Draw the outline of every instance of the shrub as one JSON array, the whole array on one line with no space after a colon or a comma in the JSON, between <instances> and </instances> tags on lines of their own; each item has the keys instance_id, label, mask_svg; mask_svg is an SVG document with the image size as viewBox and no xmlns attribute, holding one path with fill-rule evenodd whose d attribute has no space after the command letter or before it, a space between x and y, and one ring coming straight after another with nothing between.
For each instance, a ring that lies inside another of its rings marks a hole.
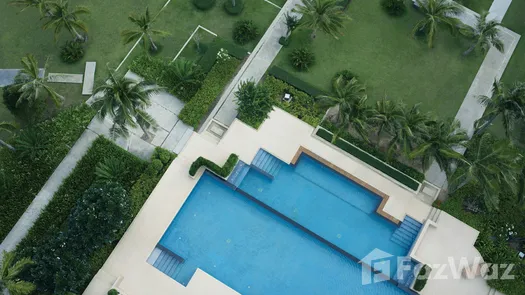
<instances>
[{"instance_id":1,"label":"shrub","mask_svg":"<svg viewBox=\"0 0 525 295\"><path fill-rule=\"evenodd\" d=\"M196 8L200 10L205 11L210 9L214 6L216 1L214 0L193 0L193 3Z\"/></svg>"},{"instance_id":2,"label":"shrub","mask_svg":"<svg viewBox=\"0 0 525 295\"><path fill-rule=\"evenodd\" d=\"M86 105L61 111L58 115L51 119L38 124L34 128L38 129L42 136L48 139L49 144L39 158L33 161L20 157L18 152L13 153L7 149L0 149L0 167L4 172L5 180L9 183L10 189L2 194L0 205L0 240L3 240L25 210L59 164L75 142L85 129L94 115L95 111Z\"/></svg>"},{"instance_id":3,"label":"shrub","mask_svg":"<svg viewBox=\"0 0 525 295\"><path fill-rule=\"evenodd\" d=\"M198 62L204 72L208 73L216 62L218 52L222 49L226 50L231 56L235 57L240 60L242 60L249 55L248 54L247 50L238 45L216 37L214 41L211 45L207 52L201 58Z\"/></svg>"},{"instance_id":4,"label":"shrub","mask_svg":"<svg viewBox=\"0 0 525 295\"><path fill-rule=\"evenodd\" d=\"M250 20L243 20L239 21L234 24L233 33L233 40L237 43L241 45L247 44L249 42L255 40L258 36L258 30L254 22Z\"/></svg>"},{"instance_id":5,"label":"shrub","mask_svg":"<svg viewBox=\"0 0 525 295\"><path fill-rule=\"evenodd\" d=\"M19 157L24 159L28 161L36 161L47 157L46 151L49 146L49 138L45 137L44 131L37 127L34 128L26 129L19 135L15 142L16 151Z\"/></svg>"},{"instance_id":6,"label":"shrub","mask_svg":"<svg viewBox=\"0 0 525 295\"><path fill-rule=\"evenodd\" d=\"M291 74L285 70L277 66L273 66L268 70L268 74L291 85L292 86L314 97L325 94L324 92L312 85L302 80Z\"/></svg>"},{"instance_id":7,"label":"shrub","mask_svg":"<svg viewBox=\"0 0 525 295\"><path fill-rule=\"evenodd\" d=\"M428 265L424 265L420 270L418 275L416 276L416 280L413 288L418 292L422 290L426 284L431 271L431 269Z\"/></svg>"},{"instance_id":8,"label":"shrub","mask_svg":"<svg viewBox=\"0 0 525 295\"><path fill-rule=\"evenodd\" d=\"M316 135L320 137L326 141L329 142L331 142L333 138L333 134L325 129L319 128L316 133Z\"/></svg>"},{"instance_id":9,"label":"shrub","mask_svg":"<svg viewBox=\"0 0 525 295\"><path fill-rule=\"evenodd\" d=\"M240 85L238 90L235 94L238 105L238 116L240 120L257 129L263 121L268 117L268 113L272 110L273 106L272 102L271 102L268 89L263 85L257 85L253 82L242 82Z\"/></svg>"},{"instance_id":10,"label":"shrub","mask_svg":"<svg viewBox=\"0 0 525 295\"><path fill-rule=\"evenodd\" d=\"M127 173L126 168L120 160L113 158L106 158L101 162L96 165L95 170L96 179L102 181L110 181L117 182L121 179L125 179L127 177Z\"/></svg>"},{"instance_id":11,"label":"shrub","mask_svg":"<svg viewBox=\"0 0 525 295\"><path fill-rule=\"evenodd\" d=\"M349 70L344 70L337 72L332 79L332 84L340 77L342 77L342 80L345 82L349 82L353 79L351 78L359 78L354 73Z\"/></svg>"},{"instance_id":12,"label":"shrub","mask_svg":"<svg viewBox=\"0 0 525 295\"><path fill-rule=\"evenodd\" d=\"M66 42L61 48L60 56L62 61L66 63L74 63L82 59L85 54L85 50L82 43L78 41L66 41Z\"/></svg>"},{"instance_id":13,"label":"shrub","mask_svg":"<svg viewBox=\"0 0 525 295\"><path fill-rule=\"evenodd\" d=\"M279 38L279 45L280 43L283 47L287 47L289 44L290 43L289 38L283 36Z\"/></svg>"},{"instance_id":14,"label":"shrub","mask_svg":"<svg viewBox=\"0 0 525 295\"><path fill-rule=\"evenodd\" d=\"M389 15L394 16L400 16L406 13L406 8L405 1L403 0L381 0L381 5L383 8Z\"/></svg>"},{"instance_id":15,"label":"shrub","mask_svg":"<svg viewBox=\"0 0 525 295\"><path fill-rule=\"evenodd\" d=\"M242 11L244 7L244 1L242 0L226 0L223 6L226 12L231 15L239 15ZM235 6L234 7L233 2L235 2Z\"/></svg>"},{"instance_id":16,"label":"shrub","mask_svg":"<svg viewBox=\"0 0 525 295\"><path fill-rule=\"evenodd\" d=\"M301 71L306 71L313 65L315 61L315 57L313 53L309 48L305 47L301 48L299 48L292 51L289 57L292 65L296 70Z\"/></svg>"},{"instance_id":17,"label":"shrub","mask_svg":"<svg viewBox=\"0 0 525 295\"><path fill-rule=\"evenodd\" d=\"M108 291L107 295L118 295L120 294L116 289L112 289Z\"/></svg>"},{"instance_id":18,"label":"shrub","mask_svg":"<svg viewBox=\"0 0 525 295\"><path fill-rule=\"evenodd\" d=\"M209 160L203 157L200 157L195 160L190 167L189 172L190 177L195 175L200 167L204 166L221 177L226 178L231 172L235 166L238 161L238 156L235 154L231 154L228 158L225 164L221 167Z\"/></svg>"},{"instance_id":19,"label":"shrub","mask_svg":"<svg viewBox=\"0 0 525 295\"><path fill-rule=\"evenodd\" d=\"M180 120L196 129L202 120L206 115L216 99L222 92L232 78L241 62L234 58L229 58L227 59L218 59L216 63L208 74L199 90L191 100L191 101L184 106L179 115Z\"/></svg>"},{"instance_id":20,"label":"shrub","mask_svg":"<svg viewBox=\"0 0 525 295\"><path fill-rule=\"evenodd\" d=\"M267 76L264 81L264 84L270 93L270 97L274 105L282 109L303 121L315 127L320 123L324 113L324 111L316 106L313 97L285 82L272 76ZM291 94L292 98L291 102L284 102L282 99L285 93ZM302 82L302 79L297 81Z\"/></svg>"}]
</instances>

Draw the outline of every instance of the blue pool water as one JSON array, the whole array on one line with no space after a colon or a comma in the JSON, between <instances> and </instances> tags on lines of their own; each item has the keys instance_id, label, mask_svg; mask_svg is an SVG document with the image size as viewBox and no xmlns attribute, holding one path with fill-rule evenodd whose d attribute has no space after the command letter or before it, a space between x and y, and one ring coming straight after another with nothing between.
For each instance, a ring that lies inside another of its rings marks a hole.
<instances>
[{"instance_id":1,"label":"blue pool water","mask_svg":"<svg viewBox=\"0 0 525 295\"><path fill-rule=\"evenodd\" d=\"M296 166L283 165L274 181L252 168L238 188L282 214L284 218L269 210L207 173L203 175L158 244L184 259L181 268L173 278L186 285L197 267L201 269L242 294L286 294L290 295L319 294L406 294L388 281L364 286L361 282L361 266L326 243L323 239L358 259L362 258L376 248L394 255L404 256L409 251L389 240L396 226L374 212L382 199L307 156L302 156ZM293 220L306 229L299 228L285 218Z\"/></svg>"}]
</instances>

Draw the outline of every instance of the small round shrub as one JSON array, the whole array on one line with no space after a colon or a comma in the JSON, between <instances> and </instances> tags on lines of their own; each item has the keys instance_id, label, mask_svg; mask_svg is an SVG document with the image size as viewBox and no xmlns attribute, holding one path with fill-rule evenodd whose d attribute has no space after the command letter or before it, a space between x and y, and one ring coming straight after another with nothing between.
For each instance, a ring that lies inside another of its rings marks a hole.
<instances>
[{"instance_id":1,"label":"small round shrub","mask_svg":"<svg viewBox=\"0 0 525 295\"><path fill-rule=\"evenodd\" d=\"M200 10L205 11L211 9L215 4L216 0L193 0L193 3L196 8Z\"/></svg>"},{"instance_id":2,"label":"small round shrub","mask_svg":"<svg viewBox=\"0 0 525 295\"><path fill-rule=\"evenodd\" d=\"M244 3L243 0L226 0L223 6L226 12L227 13L231 15L239 15L242 11L244 7ZM232 2L235 2L235 6L233 5L234 3Z\"/></svg>"},{"instance_id":3,"label":"small round shrub","mask_svg":"<svg viewBox=\"0 0 525 295\"><path fill-rule=\"evenodd\" d=\"M405 2L404 0L381 0L381 5L383 8L389 15L394 16L399 16L403 15L406 11L406 7Z\"/></svg>"},{"instance_id":4,"label":"small round shrub","mask_svg":"<svg viewBox=\"0 0 525 295\"><path fill-rule=\"evenodd\" d=\"M353 79L351 78L356 78L357 80L357 75L356 75L352 72L349 70L344 70L337 72L332 79L332 85L335 81L337 78L342 77L343 82L348 82Z\"/></svg>"},{"instance_id":5,"label":"small round shrub","mask_svg":"<svg viewBox=\"0 0 525 295\"><path fill-rule=\"evenodd\" d=\"M309 48L305 47L301 48L300 48L293 50L289 57L292 65L296 70L301 71L306 71L313 65L315 61L315 57L313 53L314 52L311 52Z\"/></svg>"},{"instance_id":6,"label":"small round shrub","mask_svg":"<svg viewBox=\"0 0 525 295\"><path fill-rule=\"evenodd\" d=\"M85 52L85 50L82 43L78 41L67 41L61 48L60 56L62 61L66 63L74 63L80 60L84 56Z\"/></svg>"},{"instance_id":7,"label":"small round shrub","mask_svg":"<svg viewBox=\"0 0 525 295\"><path fill-rule=\"evenodd\" d=\"M258 36L258 30L255 24L250 20L242 20L235 23L233 31L233 38L235 42L241 45L247 44L249 42L255 40Z\"/></svg>"},{"instance_id":8,"label":"small round shrub","mask_svg":"<svg viewBox=\"0 0 525 295\"><path fill-rule=\"evenodd\" d=\"M107 295L118 295L120 294L116 289L112 289L108 291Z\"/></svg>"}]
</instances>

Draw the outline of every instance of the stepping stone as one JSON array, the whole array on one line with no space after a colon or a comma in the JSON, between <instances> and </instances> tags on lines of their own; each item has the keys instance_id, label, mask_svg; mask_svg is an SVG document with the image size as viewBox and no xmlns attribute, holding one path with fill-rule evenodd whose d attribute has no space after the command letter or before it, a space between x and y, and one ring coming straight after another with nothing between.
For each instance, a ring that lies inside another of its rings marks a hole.
<instances>
[{"instance_id":1,"label":"stepping stone","mask_svg":"<svg viewBox=\"0 0 525 295\"><path fill-rule=\"evenodd\" d=\"M21 69L0 69L0 87L2 87L13 84L16 76L20 70ZM44 69L40 67L39 72L39 76L42 77L44 76Z\"/></svg>"},{"instance_id":2,"label":"stepping stone","mask_svg":"<svg viewBox=\"0 0 525 295\"><path fill-rule=\"evenodd\" d=\"M95 76L96 62L86 62L86 64L83 83L82 95L91 95L93 94L94 80Z\"/></svg>"},{"instance_id":3,"label":"stepping stone","mask_svg":"<svg viewBox=\"0 0 525 295\"><path fill-rule=\"evenodd\" d=\"M81 74L75 74L55 73L50 73L47 78L48 83L49 82L56 83L65 83L82 84L83 82L83 75Z\"/></svg>"}]
</instances>

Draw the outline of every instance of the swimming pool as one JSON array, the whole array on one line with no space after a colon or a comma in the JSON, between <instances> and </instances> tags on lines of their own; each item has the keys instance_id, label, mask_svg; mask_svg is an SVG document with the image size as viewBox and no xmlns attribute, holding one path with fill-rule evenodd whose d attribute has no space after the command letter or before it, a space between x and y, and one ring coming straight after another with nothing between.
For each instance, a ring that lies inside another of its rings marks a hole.
<instances>
[{"instance_id":1,"label":"swimming pool","mask_svg":"<svg viewBox=\"0 0 525 295\"><path fill-rule=\"evenodd\" d=\"M361 267L354 259L360 259L376 248L396 256L405 256L409 250L389 240L397 227L374 212L382 199L309 157L303 154L295 166L283 165L273 180L252 168L244 178L238 190L234 190L223 181L208 173L203 175L160 241L159 246L179 256L181 261L169 275L186 286L197 267L201 269L242 294L406 294L402 290L388 282L361 285Z\"/></svg>"}]
</instances>

